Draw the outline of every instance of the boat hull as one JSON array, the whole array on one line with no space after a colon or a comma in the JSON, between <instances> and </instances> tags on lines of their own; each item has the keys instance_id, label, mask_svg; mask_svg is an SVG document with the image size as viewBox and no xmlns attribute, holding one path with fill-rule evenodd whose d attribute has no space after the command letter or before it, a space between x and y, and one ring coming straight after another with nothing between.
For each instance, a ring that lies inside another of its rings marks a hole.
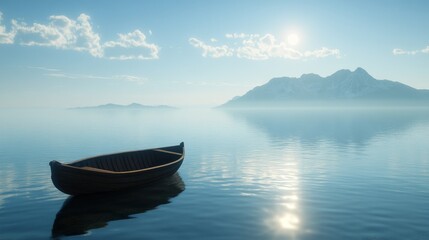
<instances>
[{"instance_id":1,"label":"boat hull","mask_svg":"<svg viewBox=\"0 0 429 240\"><path fill-rule=\"evenodd\" d=\"M168 162L160 160L161 165L155 165L139 169L135 168L128 171L114 171L102 169L88 169L84 167L77 167L72 164L62 164L56 161L50 161L52 181L56 188L64 193L72 195L78 195L102 192L116 191L145 185L174 174L180 167L184 158L184 148L182 143L182 145L165 148L155 149L160 150L167 149L176 156ZM79 164L88 164L83 161L94 161L93 159L102 157L107 160L111 155L104 155L75 162L74 165ZM154 149L141 151L139 154L144 158L146 152L154 151ZM143 159L138 159L134 161L146 161ZM131 153L120 153L125 156ZM152 163L157 160L151 159ZM120 156L120 154L115 154L115 156Z\"/></svg>"}]
</instances>

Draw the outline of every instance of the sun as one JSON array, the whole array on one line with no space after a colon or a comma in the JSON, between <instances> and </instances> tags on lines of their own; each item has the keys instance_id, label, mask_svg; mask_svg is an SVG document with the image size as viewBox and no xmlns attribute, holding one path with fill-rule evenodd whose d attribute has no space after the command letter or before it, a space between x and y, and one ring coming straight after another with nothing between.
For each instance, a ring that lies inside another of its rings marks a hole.
<instances>
[{"instance_id":1,"label":"sun","mask_svg":"<svg viewBox=\"0 0 429 240\"><path fill-rule=\"evenodd\" d=\"M290 33L287 37L287 41L289 45L294 46L298 44L299 44L299 42L300 40L298 35L293 33L291 35Z\"/></svg>"}]
</instances>

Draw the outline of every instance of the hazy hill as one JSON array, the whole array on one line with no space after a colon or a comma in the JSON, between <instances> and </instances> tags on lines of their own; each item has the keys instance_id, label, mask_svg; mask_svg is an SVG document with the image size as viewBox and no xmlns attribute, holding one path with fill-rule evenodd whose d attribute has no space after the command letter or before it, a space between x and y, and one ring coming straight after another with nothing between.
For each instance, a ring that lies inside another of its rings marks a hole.
<instances>
[{"instance_id":1,"label":"hazy hill","mask_svg":"<svg viewBox=\"0 0 429 240\"><path fill-rule=\"evenodd\" d=\"M355 71L345 70L340 70L329 76L324 78L316 74L305 74L298 78L285 77L272 79L267 83L261 86L256 87L240 97L236 97L221 106L224 107L242 107L283 105L294 104L318 104L322 103L331 104L348 104L376 102L385 104L392 103L408 103L427 104L429 101L429 90L419 90L398 82L386 80L378 80L374 78L361 68L357 68Z\"/></svg>"},{"instance_id":2,"label":"hazy hill","mask_svg":"<svg viewBox=\"0 0 429 240\"><path fill-rule=\"evenodd\" d=\"M102 105L96 106L81 107L75 108L72 109L174 109L174 107L163 105L152 106L139 104L137 103L132 103L128 105L122 105L110 103Z\"/></svg>"}]
</instances>

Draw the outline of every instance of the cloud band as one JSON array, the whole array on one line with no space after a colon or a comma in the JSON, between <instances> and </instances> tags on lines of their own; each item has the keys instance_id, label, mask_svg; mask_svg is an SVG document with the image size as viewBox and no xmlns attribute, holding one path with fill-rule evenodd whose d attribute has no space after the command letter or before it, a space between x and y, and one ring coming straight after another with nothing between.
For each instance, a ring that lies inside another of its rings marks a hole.
<instances>
[{"instance_id":1,"label":"cloud band","mask_svg":"<svg viewBox=\"0 0 429 240\"><path fill-rule=\"evenodd\" d=\"M3 23L3 15L0 11L0 44L13 44L18 40L20 45L31 46L36 46L51 47L59 49L71 50L89 53L92 57L105 58L113 60L127 60L136 59L140 60L159 59L159 46L153 43L148 43L146 35L141 31L137 29L132 32L123 34L119 32L117 40L103 43L99 34L94 31L92 25L90 16L83 13L78 16L76 20L63 15L56 15L50 16L47 24L36 23L28 24L24 22L19 22L14 19L11 22L11 30L7 31L6 27ZM121 50L130 49L131 47L136 54L120 54ZM115 54L108 54L105 50L111 50L115 48Z\"/></svg>"},{"instance_id":2,"label":"cloud band","mask_svg":"<svg viewBox=\"0 0 429 240\"><path fill-rule=\"evenodd\" d=\"M273 58L282 58L294 60L312 58L322 58L330 56L340 57L340 49L332 49L324 47L315 50L302 52L290 46L284 41L279 41L271 34L259 35L261 34L230 33L225 35L226 40L232 41L230 45L223 44L225 45L216 46L210 45L194 37L189 38L190 45L194 47L202 50L202 56L215 58L235 56L239 58L244 58L252 60L265 60Z\"/></svg>"}]
</instances>

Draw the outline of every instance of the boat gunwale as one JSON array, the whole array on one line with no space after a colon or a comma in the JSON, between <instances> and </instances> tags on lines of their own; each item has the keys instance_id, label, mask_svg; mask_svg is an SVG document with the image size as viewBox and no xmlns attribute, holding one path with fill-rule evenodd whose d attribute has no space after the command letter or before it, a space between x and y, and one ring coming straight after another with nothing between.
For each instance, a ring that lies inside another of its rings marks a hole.
<instances>
[{"instance_id":1,"label":"boat gunwale","mask_svg":"<svg viewBox=\"0 0 429 240\"><path fill-rule=\"evenodd\" d=\"M165 167L171 165L172 165L181 161L184 159L184 147L182 147L183 152L181 153L170 151L164 150L161 148L155 148L142 150L130 151L126 151L117 153L105 154L95 156L82 159L78 160L68 163L60 163L61 166L64 167L70 168L87 172L93 172L105 174L128 174L148 171L151 170ZM111 155L131 153L139 152L143 152L146 151L156 151L163 152L169 154L180 155L180 158L171 162L164 164L151 167L128 171L113 171L100 168L89 167L89 168L82 167L78 167L70 165L79 162L92 159L93 158L102 157ZM181 145L176 145L174 146L170 146L173 147L179 146ZM169 147L164 147L167 148Z\"/></svg>"}]
</instances>

